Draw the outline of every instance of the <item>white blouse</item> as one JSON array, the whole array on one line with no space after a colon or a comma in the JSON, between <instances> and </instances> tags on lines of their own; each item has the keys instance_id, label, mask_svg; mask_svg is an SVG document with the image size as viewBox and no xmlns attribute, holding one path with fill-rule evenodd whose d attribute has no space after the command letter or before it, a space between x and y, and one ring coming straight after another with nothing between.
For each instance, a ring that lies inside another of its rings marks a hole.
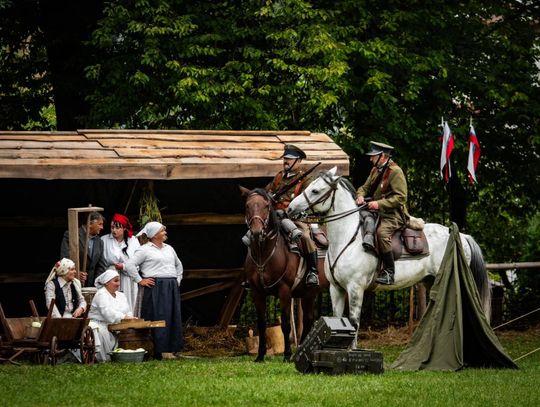
<instances>
[{"instance_id":1,"label":"white blouse","mask_svg":"<svg viewBox=\"0 0 540 407\"><path fill-rule=\"evenodd\" d=\"M73 309L72 294L71 285L73 284L75 288L77 294L78 306L86 310L87 305L83 295L82 294L77 285L73 283L73 281L68 282L62 277L58 277L58 281L64 295L66 306L64 313L64 317L71 317L71 314L76 310ZM46 284L45 288L46 306L48 310L50 304L52 300L56 298L56 288L52 280ZM55 303L52 314L52 318L62 318L62 317Z\"/></svg>"},{"instance_id":2,"label":"white blouse","mask_svg":"<svg viewBox=\"0 0 540 407\"><path fill-rule=\"evenodd\" d=\"M183 266L174 249L169 245L164 242L161 248L150 242L148 242L137 249L134 254L124 265L126 272L138 283L142 279L137 272L137 265L141 273L144 278L159 278L176 277L179 286L182 279L183 273Z\"/></svg>"},{"instance_id":3,"label":"white blouse","mask_svg":"<svg viewBox=\"0 0 540 407\"><path fill-rule=\"evenodd\" d=\"M103 256L108 266L112 265L117 262L122 263L126 262L128 259L132 257L136 250L140 246L139 242L137 238L133 236L128 238L127 253L127 257L123 250L126 246L126 242L123 240L120 242L117 241L112 234L108 234L101 237L104 245L103 252Z\"/></svg>"},{"instance_id":4,"label":"white blouse","mask_svg":"<svg viewBox=\"0 0 540 407\"><path fill-rule=\"evenodd\" d=\"M90 319L99 323L112 324L118 323L123 319L129 316L133 316L132 310L129 307L126 296L121 292L117 291L114 297L104 286L103 288L98 289L93 299L89 314Z\"/></svg>"}]
</instances>

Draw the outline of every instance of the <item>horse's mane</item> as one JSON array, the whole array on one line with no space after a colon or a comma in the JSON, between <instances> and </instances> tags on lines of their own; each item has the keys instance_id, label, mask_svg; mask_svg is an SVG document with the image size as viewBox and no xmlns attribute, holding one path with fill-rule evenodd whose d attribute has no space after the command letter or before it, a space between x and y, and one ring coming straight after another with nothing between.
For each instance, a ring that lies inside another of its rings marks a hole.
<instances>
[{"instance_id":1,"label":"horse's mane","mask_svg":"<svg viewBox=\"0 0 540 407\"><path fill-rule=\"evenodd\" d=\"M274 227L275 225L279 225L279 220L276 211L271 203L272 199L269 193L263 188L256 188L252 190L251 190L248 196L248 197L252 195L258 195L263 197L266 201L270 202L270 214L271 226Z\"/></svg>"},{"instance_id":2,"label":"horse's mane","mask_svg":"<svg viewBox=\"0 0 540 407\"><path fill-rule=\"evenodd\" d=\"M263 197L267 200L270 200L270 197L267 191L263 188L256 188L251 191L250 191L249 195L259 195Z\"/></svg>"},{"instance_id":3,"label":"horse's mane","mask_svg":"<svg viewBox=\"0 0 540 407\"><path fill-rule=\"evenodd\" d=\"M352 183L348 179L341 176L340 175L337 182L343 186L350 194L353 199L356 199L356 190ZM329 172L321 172L320 177L326 178L327 182L332 181L332 174Z\"/></svg>"},{"instance_id":4,"label":"horse's mane","mask_svg":"<svg viewBox=\"0 0 540 407\"><path fill-rule=\"evenodd\" d=\"M343 185L346 190L350 193L352 198L355 199L356 197L356 190L352 183L346 178L342 177L341 176L339 181L341 185Z\"/></svg>"}]
</instances>

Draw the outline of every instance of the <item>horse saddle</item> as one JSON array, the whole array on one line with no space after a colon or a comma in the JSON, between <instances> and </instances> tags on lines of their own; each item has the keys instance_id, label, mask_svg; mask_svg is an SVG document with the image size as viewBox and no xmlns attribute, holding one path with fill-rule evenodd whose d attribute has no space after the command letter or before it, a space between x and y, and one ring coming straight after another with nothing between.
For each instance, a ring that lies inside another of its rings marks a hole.
<instances>
[{"instance_id":1,"label":"horse saddle","mask_svg":"<svg viewBox=\"0 0 540 407\"><path fill-rule=\"evenodd\" d=\"M429 246L425 234L423 230L417 230L409 228L403 229L395 232L392 238L392 246L394 258L396 260L400 258L411 257L422 257L429 254Z\"/></svg>"}]
</instances>

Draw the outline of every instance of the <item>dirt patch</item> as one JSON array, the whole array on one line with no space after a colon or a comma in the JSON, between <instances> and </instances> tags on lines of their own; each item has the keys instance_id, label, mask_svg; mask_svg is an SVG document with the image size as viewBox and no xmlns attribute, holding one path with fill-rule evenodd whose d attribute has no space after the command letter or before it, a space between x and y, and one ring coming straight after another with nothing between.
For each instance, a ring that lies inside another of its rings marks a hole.
<instances>
[{"instance_id":1,"label":"dirt patch","mask_svg":"<svg viewBox=\"0 0 540 407\"><path fill-rule=\"evenodd\" d=\"M390 326L381 330L373 330L370 328L360 331L359 338L359 347L364 348L374 348L382 346L399 346L406 345L411 337L409 327L396 327Z\"/></svg>"},{"instance_id":2,"label":"dirt patch","mask_svg":"<svg viewBox=\"0 0 540 407\"><path fill-rule=\"evenodd\" d=\"M217 357L237 356L247 354L245 339L240 336L244 334L239 330L238 332L233 326L226 330L216 327L207 327L187 326L184 331L185 346L182 354L186 356Z\"/></svg>"},{"instance_id":3,"label":"dirt patch","mask_svg":"<svg viewBox=\"0 0 540 407\"><path fill-rule=\"evenodd\" d=\"M185 351L181 353L187 356L212 357L221 357L247 355L246 337L248 336L247 332L247 328L231 327L226 331L217 327L204 327L188 326L185 330ZM361 330L359 337L359 347L365 349L375 349L386 346L406 346L410 339L410 331L408 326L400 327L389 326L383 329L373 329L369 328ZM526 330L496 330L495 332L498 337L502 339L511 339L525 336L540 337L540 325L535 325Z\"/></svg>"}]
</instances>

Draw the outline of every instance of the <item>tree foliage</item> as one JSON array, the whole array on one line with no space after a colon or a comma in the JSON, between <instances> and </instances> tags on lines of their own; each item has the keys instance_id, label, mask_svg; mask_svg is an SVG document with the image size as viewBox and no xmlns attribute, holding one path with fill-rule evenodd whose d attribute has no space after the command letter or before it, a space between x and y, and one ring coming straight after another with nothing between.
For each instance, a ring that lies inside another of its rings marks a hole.
<instances>
[{"instance_id":1,"label":"tree foliage","mask_svg":"<svg viewBox=\"0 0 540 407\"><path fill-rule=\"evenodd\" d=\"M76 116L85 127L101 128L238 129L304 129L327 132L351 157L353 182L360 185L368 169L363 156L369 140L376 139L396 146L396 159L408 175L411 212L428 220L448 224L448 194L439 178L441 117L448 121L457 139L452 164L454 171L453 194L468 207L466 230L478 238L491 261L518 260L522 255L522 242L526 240L527 218L537 211L540 196L538 160L540 107L538 27L539 4L533 1L473 0L469 1L319 0L221 0L217 1L169 0L94 0L93 7L103 6L95 24L84 25L89 31L83 48L87 54L84 86L69 77L62 78L67 89L85 89L85 107ZM48 59L39 16L21 11L26 6L44 6L51 2L32 0L17 2L0 0L2 29L0 96L4 99L1 128L22 129L30 123L43 126L39 110L49 105L56 87ZM468 126L472 119L482 146L477 187L466 184Z\"/></svg>"},{"instance_id":2,"label":"tree foliage","mask_svg":"<svg viewBox=\"0 0 540 407\"><path fill-rule=\"evenodd\" d=\"M51 107L53 102L48 70L47 57L44 44L45 40L42 32L39 28L39 14L33 1L20 1L0 0L0 128L10 130L49 130L54 127L55 119L50 113Z\"/></svg>"}]
</instances>

